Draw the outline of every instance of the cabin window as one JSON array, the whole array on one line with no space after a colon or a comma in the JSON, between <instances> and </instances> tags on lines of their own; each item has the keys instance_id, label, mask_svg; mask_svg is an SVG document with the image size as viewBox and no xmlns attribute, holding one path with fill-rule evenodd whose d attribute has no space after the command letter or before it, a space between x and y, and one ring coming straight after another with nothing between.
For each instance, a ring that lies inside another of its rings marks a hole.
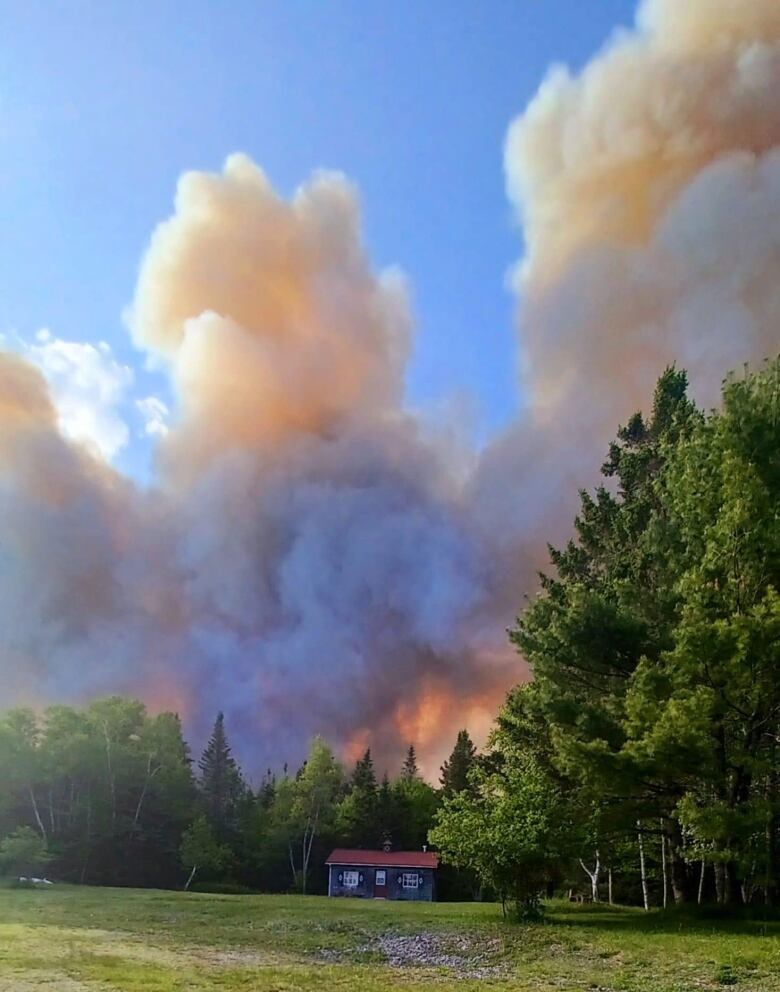
<instances>
[{"instance_id":1,"label":"cabin window","mask_svg":"<svg viewBox=\"0 0 780 992\"><path fill-rule=\"evenodd\" d=\"M354 888L358 887L359 881L359 873L356 871L344 871L343 876L343 886L349 888Z\"/></svg>"},{"instance_id":2,"label":"cabin window","mask_svg":"<svg viewBox=\"0 0 780 992\"><path fill-rule=\"evenodd\" d=\"M375 882L377 885L384 886L386 883L386 869L376 869Z\"/></svg>"},{"instance_id":3,"label":"cabin window","mask_svg":"<svg viewBox=\"0 0 780 992\"><path fill-rule=\"evenodd\" d=\"M403 873L402 880L402 887L405 889L414 889L418 888L419 882L419 876L415 873Z\"/></svg>"}]
</instances>

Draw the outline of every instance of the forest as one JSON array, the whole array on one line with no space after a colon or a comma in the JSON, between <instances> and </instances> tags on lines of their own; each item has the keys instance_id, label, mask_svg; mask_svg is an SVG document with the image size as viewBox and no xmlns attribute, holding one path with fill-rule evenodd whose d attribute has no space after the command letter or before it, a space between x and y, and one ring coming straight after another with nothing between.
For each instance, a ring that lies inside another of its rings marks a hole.
<instances>
[{"instance_id":1,"label":"forest","mask_svg":"<svg viewBox=\"0 0 780 992\"><path fill-rule=\"evenodd\" d=\"M369 749L347 774L323 739L312 741L306 760L294 774L269 772L255 791L249 786L232 754L222 713L217 716L210 739L197 762L192 759L177 716L166 712L152 717L139 700L111 696L80 709L62 706L48 708L39 719L28 709L6 712L0 725L0 770L5 786L0 795L0 870L23 875L48 875L76 883L212 889L220 891L323 892L323 862L332 846L375 847L386 837L398 847L418 849L425 843L435 808L457 776L458 744L452 771L445 765L440 793L421 779L412 744L397 778L378 782ZM464 733L469 757L474 748Z\"/></svg>"},{"instance_id":2,"label":"forest","mask_svg":"<svg viewBox=\"0 0 780 992\"><path fill-rule=\"evenodd\" d=\"M419 774L413 743L396 777L378 779L370 749L347 770L324 740L317 737L300 769L269 770L257 789L250 788L233 756L221 713L201 757L193 759L176 714L150 714L138 700L113 697L84 705L8 710L0 720L0 871L15 875L43 874L78 883L322 893L324 859L332 846L375 847L388 838L398 850L432 844L442 857L441 898L496 898L525 919L540 915L544 896L559 893L650 907L671 904L774 905L780 896L780 359L725 380L720 408L706 413L690 401L686 373L668 368L657 384L652 409L620 426L602 467L603 483L595 492L582 492L570 543L549 549L550 567L540 578L538 593L523 604L510 637L533 677L511 689L481 752L461 730L435 788Z\"/></svg>"}]
</instances>

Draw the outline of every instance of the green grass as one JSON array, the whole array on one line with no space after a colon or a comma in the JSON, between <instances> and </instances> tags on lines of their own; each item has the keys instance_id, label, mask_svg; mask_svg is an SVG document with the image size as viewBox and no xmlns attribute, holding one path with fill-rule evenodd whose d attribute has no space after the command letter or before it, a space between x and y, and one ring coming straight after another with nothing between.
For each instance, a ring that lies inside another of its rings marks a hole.
<instances>
[{"instance_id":1,"label":"green grass","mask_svg":"<svg viewBox=\"0 0 780 992\"><path fill-rule=\"evenodd\" d=\"M490 988L532 992L588 989L592 992L689 992L730 987L755 992L780 992L780 922L703 920L676 912L644 914L639 910L551 903L544 925L520 926L504 923L495 904L407 904L276 896L232 896L58 886L42 891L0 889L0 992L111 990L115 992L203 992L241 990L248 992L422 990L436 986L467 991ZM431 961L419 963L415 950L424 945Z\"/></svg>"}]
</instances>

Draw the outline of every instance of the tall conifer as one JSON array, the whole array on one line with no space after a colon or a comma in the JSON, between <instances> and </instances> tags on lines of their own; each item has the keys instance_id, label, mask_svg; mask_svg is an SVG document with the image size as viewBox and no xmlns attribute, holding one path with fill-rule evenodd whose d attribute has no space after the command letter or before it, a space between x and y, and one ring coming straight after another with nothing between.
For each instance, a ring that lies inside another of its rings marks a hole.
<instances>
[{"instance_id":1,"label":"tall conifer","mask_svg":"<svg viewBox=\"0 0 780 992\"><path fill-rule=\"evenodd\" d=\"M476 749L466 729L462 729L458 734L456 742L450 757L441 767L440 783L444 794L448 796L464 791L469 787L469 773L474 764L476 753Z\"/></svg>"},{"instance_id":2,"label":"tall conifer","mask_svg":"<svg viewBox=\"0 0 780 992\"><path fill-rule=\"evenodd\" d=\"M224 726L224 714L219 712L216 719L211 737L199 760L200 778L200 786L207 815L221 838L236 827L239 804L248 791L238 766L232 755Z\"/></svg>"}]
</instances>

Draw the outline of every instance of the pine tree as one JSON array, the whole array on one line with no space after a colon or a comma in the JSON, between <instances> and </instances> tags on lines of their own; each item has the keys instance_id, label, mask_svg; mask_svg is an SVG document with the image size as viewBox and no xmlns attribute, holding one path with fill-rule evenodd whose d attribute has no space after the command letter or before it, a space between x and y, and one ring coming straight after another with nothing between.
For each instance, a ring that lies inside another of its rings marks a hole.
<instances>
[{"instance_id":1,"label":"pine tree","mask_svg":"<svg viewBox=\"0 0 780 992\"><path fill-rule=\"evenodd\" d=\"M438 803L438 796L434 789L420 777L414 745L410 744L403 763L400 777L392 786L393 797L397 813L397 830L393 840L404 849L411 850L419 849L426 842L428 830L431 824L433 813Z\"/></svg>"},{"instance_id":2,"label":"pine tree","mask_svg":"<svg viewBox=\"0 0 780 992\"><path fill-rule=\"evenodd\" d=\"M394 792L393 792L387 772L385 771L381 784L377 792L377 822L378 840L380 844L388 843L393 844L396 838L397 828L397 806Z\"/></svg>"},{"instance_id":3,"label":"pine tree","mask_svg":"<svg viewBox=\"0 0 780 992\"><path fill-rule=\"evenodd\" d=\"M377 808L377 783L370 748L356 762L349 783L349 792L342 798L339 808L339 829L348 843L359 847L376 846L378 841Z\"/></svg>"},{"instance_id":4,"label":"pine tree","mask_svg":"<svg viewBox=\"0 0 780 992\"><path fill-rule=\"evenodd\" d=\"M376 777L370 747L359 760L357 760L352 775L352 780L351 785L354 790L362 790L368 793L375 794L377 787Z\"/></svg>"},{"instance_id":5,"label":"pine tree","mask_svg":"<svg viewBox=\"0 0 780 992\"><path fill-rule=\"evenodd\" d=\"M266 772L257 794L257 798L262 808L266 809L270 808L274 800L276 789L276 777L271 768L269 767Z\"/></svg>"},{"instance_id":6,"label":"pine tree","mask_svg":"<svg viewBox=\"0 0 780 992\"><path fill-rule=\"evenodd\" d=\"M247 788L237 764L231 753L224 727L224 715L220 711L217 716L211 737L199 761L199 767L201 772L200 785L206 812L219 837L223 838L235 828L240 803L247 793Z\"/></svg>"},{"instance_id":7,"label":"pine tree","mask_svg":"<svg viewBox=\"0 0 780 992\"><path fill-rule=\"evenodd\" d=\"M417 763L416 752L414 744L410 744L402 767L401 780L405 782L410 782L419 778L419 772Z\"/></svg>"},{"instance_id":8,"label":"pine tree","mask_svg":"<svg viewBox=\"0 0 780 992\"><path fill-rule=\"evenodd\" d=\"M456 794L469 788L469 773L474 764L476 753L476 748L471 740L467 730L463 729L458 733L456 742L450 757L441 767L441 774L440 781L444 795L448 796Z\"/></svg>"}]
</instances>

